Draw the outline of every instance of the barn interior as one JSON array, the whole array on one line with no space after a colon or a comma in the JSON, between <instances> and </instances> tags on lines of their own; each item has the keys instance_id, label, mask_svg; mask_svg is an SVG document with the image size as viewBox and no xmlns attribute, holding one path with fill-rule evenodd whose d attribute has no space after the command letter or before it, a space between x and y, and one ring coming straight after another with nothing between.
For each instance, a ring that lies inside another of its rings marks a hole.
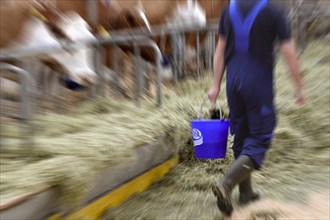
<instances>
[{"instance_id":1,"label":"barn interior","mask_svg":"<svg viewBox=\"0 0 330 220\"><path fill-rule=\"evenodd\" d=\"M196 158L192 138L191 121L199 118L210 119L214 109L220 110L224 119L230 118L225 91L220 94L217 106L205 101L213 79L213 57L217 38L218 12L228 2L220 0L200 1L181 0L169 8L171 13L165 10L166 1L160 0L158 7L162 6L170 19L157 20L158 16L153 5L145 1L101 1L96 4L87 0L81 5L67 5L61 0L39 1L47 10L40 10L39 5L32 12L34 19L45 19L53 25L54 14L47 11L55 7L60 13L75 9L81 19L72 14L65 14L77 25L84 20L88 21L91 33L97 29L102 31L89 38L87 44L80 39L74 40L67 32L55 29L62 46L37 47L9 49L3 46L8 42L1 41L0 60L1 77L0 182L0 219L226 219L218 210L211 186L218 177L224 174L234 159L231 147L233 138L229 133L225 158L202 160ZM282 1L287 8L298 50L308 102L299 107L294 102L294 89L287 74L288 70L279 52L275 70L276 101L278 122L271 150L267 155L264 168L253 174L253 181L262 195L262 199L245 207L238 206L238 189L233 192L235 211L231 219L329 219L330 149L330 25L327 21L330 16L330 4L322 0L312 5L305 1ZM94 50L86 65L96 71L95 81L82 74L76 77L60 56L51 56L57 53L68 53L67 60L81 52L88 53L86 48ZM8 14L12 8L31 9L27 3L20 5L13 1L1 2L1 38L17 35L8 30ZM105 23L99 15L117 16L117 23ZM116 10L111 15L101 10ZM95 28L97 22L103 25Z\"/></svg>"}]
</instances>

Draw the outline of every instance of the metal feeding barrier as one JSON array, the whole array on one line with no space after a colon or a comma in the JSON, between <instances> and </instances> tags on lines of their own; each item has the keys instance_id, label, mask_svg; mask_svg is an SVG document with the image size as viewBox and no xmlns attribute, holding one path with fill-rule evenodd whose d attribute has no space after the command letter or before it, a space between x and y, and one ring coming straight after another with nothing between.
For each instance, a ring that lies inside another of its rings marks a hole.
<instances>
[{"instance_id":1,"label":"metal feeding barrier","mask_svg":"<svg viewBox=\"0 0 330 220\"><path fill-rule=\"evenodd\" d=\"M52 46L32 48L28 50L5 50L0 51L0 61L4 60L13 59L18 59L26 57L30 57L45 54L55 53L60 51L64 49L68 51L78 49L86 45L90 45L98 50L96 58L97 62L94 62L95 68L97 73L99 73L100 85L102 87L104 83L104 77L99 69L100 65L102 61L102 55L101 51L102 45L110 45L114 46L129 45L135 45L139 47L143 46L147 46L154 50L156 55L157 79L157 105L161 107L161 97L162 93L161 88L161 53L157 45L153 41L148 38L141 36L120 36L116 37L112 37L111 39L101 39L89 41L79 41L71 43L63 43L61 47L56 47ZM140 78L140 72L137 73L137 78ZM100 94L100 89L96 93ZM141 87L136 90L141 90ZM137 86L141 86L138 83Z\"/></svg>"},{"instance_id":2,"label":"metal feeding barrier","mask_svg":"<svg viewBox=\"0 0 330 220\"><path fill-rule=\"evenodd\" d=\"M21 115L20 119L22 119L25 123L30 117L30 115L29 115L31 107L29 101L28 84L30 76L30 74L26 71L22 69L17 67L10 64L4 63L0 63L0 70L5 71L10 71L10 72L18 75L21 86L20 95L20 99Z\"/></svg>"},{"instance_id":3,"label":"metal feeding barrier","mask_svg":"<svg viewBox=\"0 0 330 220\"><path fill-rule=\"evenodd\" d=\"M55 47L40 47L27 50L7 51L0 51L0 61L3 61L11 59L18 59L50 53L55 53L61 50L66 49L64 50L79 49L83 45L87 44L95 48L98 52L94 63L97 73L99 73L99 83L97 86L103 87L105 82L104 80L104 76L101 71L98 71L102 60L101 45L134 45L135 49L141 46L147 46L153 49L156 55L157 77L157 105L161 106L162 101L161 96L162 96L161 83L161 54L156 44L148 38L142 37L122 37L118 38L114 38L105 40L98 40L86 42L78 42L67 44L63 44L63 48ZM23 123L21 127L22 129L24 140L24 144L33 145L33 126L30 124L32 103L30 99L32 95L29 92L29 81L31 76L27 71L12 65L5 63L1 63L0 68L1 71L9 71L18 74L20 78L20 84L21 88L20 95L20 109L21 109L19 118ZM141 81L141 72L138 67L136 77L137 81L136 86L136 102L140 107ZM94 97L99 95L103 91L99 90L94 93ZM5 140L1 140L1 146L6 145Z\"/></svg>"},{"instance_id":4,"label":"metal feeding barrier","mask_svg":"<svg viewBox=\"0 0 330 220\"><path fill-rule=\"evenodd\" d=\"M99 39L86 41L66 42L61 42L61 47L55 46L41 46L34 48L30 48L27 50L0 50L0 63L11 59L18 60L28 57L34 57L58 52L64 50L68 51L72 50L76 50L86 46L93 47L96 51L96 55L94 58L94 65L98 78L98 83L91 89L91 93L92 98L98 96L104 96L104 89L106 85L105 74L107 74L100 70L104 61L103 46L111 46L113 49L113 66L115 74L114 79L115 83L119 84L119 58L118 47L123 46L133 46L135 57L139 57L135 61L136 70L135 81L135 97L136 105L140 107L141 103L140 99L143 91L143 74L140 65L140 47L149 47L155 52L156 68L156 100L157 106L162 106L162 68L161 63L163 56L157 44L150 38L166 34L172 37L172 41L174 57L174 77L176 81L184 74L184 61L185 33L190 33L192 32L196 34L197 66L197 79L200 80L200 62L199 58L200 50L200 32L207 32L209 40L208 57L207 65L211 68L215 42L215 23L202 27L173 27L166 25L152 27L151 32L144 28L137 28L129 29L130 36L127 34L127 30L122 30L111 32L111 38L107 39ZM20 112L23 123L23 132L30 135L25 135L27 143L32 143L31 141L33 128L29 121L32 117L32 94L28 89L28 82L32 76L27 71L11 65L3 63L0 70L5 70L17 73L20 77L21 87L20 102L21 110Z\"/></svg>"},{"instance_id":5,"label":"metal feeding barrier","mask_svg":"<svg viewBox=\"0 0 330 220\"><path fill-rule=\"evenodd\" d=\"M134 53L136 57L140 57L140 47L145 46L149 47L153 50L154 50L156 58L156 72L157 78L156 76L157 88L157 96L156 101L158 106L161 106L162 102L162 86L161 67L161 63L162 55L156 43L149 38L147 38L143 36L131 36L128 41L123 41L119 42L113 41L111 41L117 37L112 37L112 39L103 41L103 40L100 41L100 45L105 45L109 44L113 46L117 46L130 45L134 47ZM140 99L142 92L142 79L143 75L138 61L141 58L138 58L135 64L136 64L136 90L135 99L138 106L140 106ZM113 53L114 59L114 68L117 69L116 73L118 74L118 56L117 58L118 53ZM104 82L102 79L101 83Z\"/></svg>"},{"instance_id":6,"label":"metal feeding barrier","mask_svg":"<svg viewBox=\"0 0 330 220\"><path fill-rule=\"evenodd\" d=\"M125 29L111 32L111 39L101 39L90 41L80 41L68 43L64 42L62 43L62 47L56 47L52 46L32 48L28 50L0 50L0 60L16 59L35 56L45 54L55 53L63 49L68 51L78 49L87 44L94 48L98 51L95 64L96 70L99 74L100 81L100 87L95 93L99 94L103 92L100 88L103 88L105 82L104 77L100 71L98 71L101 63L103 62L102 45L109 45L116 47L127 45L136 47L147 46L154 50L156 55L157 85L157 105L160 106L162 93L161 88L161 66L162 54L156 43L148 37L155 37L163 35L167 35L172 36L172 45L175 45L173 53L174 57L174 77L176 81L181 76L184 74L184 61L185 33L193 32L196 34L197 70L198 80L200 77L200 61L199 57L200 51L200 46L199 37L201 32L208 32L209 43L207 63L208 69L212 69L212 61L215 45L214 33L217 26L216 22L212 22L202 27L174 27L167 25L154 26L151 28L151 32L146 28L139 28ZM139 103L139 98L142 90L140 80L142 76L139 68L137 68L136 75L137 79L136 90L137 91L135 100ZM116 51L113 58L114 60L114 68L116 75L115 79L118 83L118 59ZM136 54L138 51L136 48L135 50ZM131 35L128 35L128 30Z\"/></svg>"},{"instance_id":7,"label":"metal feeding barrier","mask_svg":"<svg viewBox=\"0 0 330 220\"><path fill-rule=\"evenodd\" d=\"M213 57L215 49L215 40L216 34L218 27L218 20L211 20L204 26L178 26L169 24L152 26L151 25L150 30L146 27L140 27L125 29L109 32L112 37L123 36L129 34L136 37L148 37L152 38L156 37L169 36L171 39L173 50L173 71L175 81L177 81L179 77L185 76L184 60L185 56L184 52L186 40L185 38L185 34L190 33L194 33L196 36L196 50L197 58L196 56L197 70L197 79L201 78L200 77L200 61L199 56L201 52L200 39L200 33L207 33L207 38L209 43L206 52L206 69L212 69L213 61Z\"/></svg>"},{"instance_id":8,"label":"metal feeding barrier","mask_svg":"<svg viewBox=\"0 0 330 220\"><path fill-rule=\"evenodd\" d=\"M24 137L23 138L23 144L32 144L32 134L31 136L32 131L30 127L29 121L31 118L31 102L29 101L30 97L29 90L28 92L28 87L30 76L30 74L26 71L10 64L4 63L0 63L0 71L8 71L19 76L19 80L21 85L20 94L19 106L20 108L20 115L19 117L15 116L23 123L21 126L21 132L24 134L20 136ZM6 140L1 139L0 146L0 151L4 150L3 149L2 146L6 144L5 142ZM6 116L6 112L1 112L1 116L2 115ZM2 126L4 126L3 122L2 124L1 122ZM0 103L1 105L4 103Z\"/></svg>"}]
</instances>

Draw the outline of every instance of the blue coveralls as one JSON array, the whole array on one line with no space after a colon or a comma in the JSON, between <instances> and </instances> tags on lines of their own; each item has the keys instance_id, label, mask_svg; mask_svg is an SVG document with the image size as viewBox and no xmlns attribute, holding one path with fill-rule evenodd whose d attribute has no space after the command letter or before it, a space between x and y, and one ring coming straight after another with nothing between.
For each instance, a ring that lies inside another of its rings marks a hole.
<instances>
[{"instance_id":1,"label":"blue coveralls","mask_svg":"<svg viewBox=\"0 0 330 220\"><path fill-rule=\"evenodd\" d=\"M248 52L249 46L249 34L253 23L258 14L267 4L267 0L262 0L257 3L244 21L235 1L236 0L232 0L230 6L230 19L233 27L235 39L235 54L229 61L227 65L227 90L228 102L230 110L231 133L235 134L234 139L233 148L235 159L242 155L248 155L255 163L255 168L259 169L264 161L265 155L270 146L274 128L276 123L276 119L273 100L273 70L263 66Z\"/></svg>"}]
</instances>

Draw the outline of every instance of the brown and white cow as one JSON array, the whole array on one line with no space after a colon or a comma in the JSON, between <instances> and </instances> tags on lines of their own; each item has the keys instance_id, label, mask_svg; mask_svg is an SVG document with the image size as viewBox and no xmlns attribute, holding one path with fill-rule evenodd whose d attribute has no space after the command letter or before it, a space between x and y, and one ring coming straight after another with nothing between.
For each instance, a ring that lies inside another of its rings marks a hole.
<instances>
[{"instance_id":1,"label":"brown and white cow","mask_svg":"<svg viewBox=\"0 0 330 220\"><path fill-rule=\"evenodd\" d=\"M84 87L88 87L96 83L97 74L94 69L93 56L93 49L83 42L96 40L94 36L91 32L87 22L79 15L75 12L68 12L64 14L60 14L54 11L39 5L34 5L34 2L25 1L10 5L1 5L1 12L5 12L6 16L10 16L9 12L12 12L13 16L14 25L11 29L9 26L12 22L6 17L7 24L1 20L1 47L1 51L9 53L15 51L36 49L42 47L53 47L57 52L41 53L36 56L32 55L40 60L52 68L58 70L72 82ZM64 50L62 46L63 42L78 42L82 42L82 46L74 50ZM42 19L29 16L31 6L38 7L39 10L43 12ZM50 77L53 81L48 84L56 83L56 77ZM22 13L16 16L15 9ZM51 76L55 75L52 72ZM11 35L11 41L9 38ZM1 81L6 82L6 80Z\"/></svg>"},{"instance_id":2,"label":"brown and white cow","mask_svg":"<svg viewBox=\"0 0 330 220\"><path fill-rule=\"evenodd\" d=\"M97 13L96 11L97 19L97 24L101 25L105 28L110 31L112 30L127 29L144 26L146 25L145 21L141 18L137 8L142 8L145 16L151 26L167 24L167 22L177 10L179 8L186 12L190 11L185 9L190 1L191 3L193 11L195 8L194 3L197 2L205 14L206 21L218 19L225 4L227 4L229 0L175 0L177 1L169 0L109 0L98 0L97 3ZM56 8L62 11L74 10L79 14L87 21L91 24L93 23L89 15L88 6L88 0L74 1L60 0L56 0ZM189 35L186 40L187 44L194 46L196 42L196 38L195 35ZM162 48L165 53L173 52L167 37L166 44L166 48ZM142 56L148 60L155 56L144 54L148 52L142 52ZM184 15L181 14L181 16L177 16L175 22L180 22L179 19L184 19ZM197 13L188 13L189 18ZM155 42L160 43L160 38L157 38ZM203 35L201 35L199 39L203 40ZM107 60L109 66L111 61ZM104 3L108 1L108 5Z\"/></svg>"},{"instance_id":3,"label":"brown and white cow","mask_svg":"<svg viewBox=\"0 0 330 220\"><path fill-rule=\"evenodd\" d=\"M145 23L138 12L136 8L143 8L144 14L150 25L162 25L167 23L167 20L171 18L174 13L179 9L189 15L185 18L183 14L177 17L175 22L181 22L177 20L183 19L187 20L193 18L197 11L195 9L195 2L197 2L205 14L206 21L217 19L219 18L221 11L225 4L227 4L228 0L175 0L177 1L169 0L152 0L154 1L146 0L100 0L94 1L97 5L96 10L96 15L97 25L101 25L108 30L114 30L144 26ZM94 25L88 7L87 8L89 0L71 1L63 0L54 0L57 9L64 12L73 10L82 16L90 25ZM195 45L196 39L195 37L190 37L186 40L188 44ZM187 10L190 1L192 11ZM109 4L105 4L106 1Z\"/></svg>"},{"instance_id":4,"label":"brown and white cow","mask_svg":"<svg viewBox=\"0 0 330 220\"><path fill-rule=\"evenodd\" d=\"M130 29L152 25L163 25L172 28L181 28L188 27L188 28L205 26L207 17L210 19L219 16L221 9L226 2L227 1L197 1L188 0L184 1L175 2L163 1L156 1L148 4L144 1L129 1L130 5L123 5L124 1L122 3L120 12L117 12L117 16L107 23L110 28L110 32L123 29L127 30L127 34L131 34ZM197 39L195 33L186 33L186 45L184 48L185 52L183 63L189 65L195 61L197 56L195 48ZM173 53L173 46L171 42L171 36L166 36L161 36L151 38L159 45L164 57L170 57ZM155 60L155 53L147 47L141 47L141 57L148 61L153 63ZM162 71L163 78L171 79L173 75L168 67ZM126 52L133 52L133 48L127 46L125 47L120 47ZM205 36L205 33L200 33L200 42L204 40ZM212 12L213 7L218 7L216 14ZM152 13L152 11L148 11L151 7L158 13ZM207 9L205 11L201 4ZM212 2L217 4L212 6ZM148 28L148 29L151 33L152 29ZM163 2L167 5L162 6Z\"/></svg>"},{"instance_id":5,"label":"brown and white cow","mask_svg":"<svg viewBox=\"0 0 330 220\"><path fill-rule=\"evenodd\" d=\"M187 5L187 0L172 1L158 0L153 1L145 0L127 0L123 1L115 0L110 0L109 5L104 4L105 0L97 2L98 15L97 19L99 24L109 30L116 30L126 28L140 27L146 25L145 21L141 17L137 9L138 6L143 9L145 15L150 25L156 25L165 24L169 18L175 11L178 8L177 3L180 5ZM55 6L58 10L63 12L72 11L76 11L85 20L89 21L89 24L93 24L89 16L89 12L87 8L89 0L74 1L60 0L53 0ZM217 18L219 17L222 7L228 1L224 0L199 0L198 3L204 11L207 20ZM155 57L152 51L148 48L142 48L141 55L145 60L152 61ZM166 47L162 49L164 53L170 53L172 50L171 46L169 42L169 38L167 38L165 43ZM108 58L106 61L107 66L111 66L111 54L108 49ZM192 45L195 45L196 40L193 36L191 39L186 38L187 43L192 42ZM24 20L23 16L18 16L18 20ZM123 48L126 51L132 51L131 48ZM26 4L22 4L21 8L27 8ZM120 25L120 21L125 21L124 25ZM160 38L156 39L156 42L160 43ZM15 33L9 32L13 37ZM93 26L95 30L97 27ZM184 16L180 17L184 19ZM17 22L18 25L21 22Z\"/></svg>"},{"instance_id":6,"label":"brown and white cow","mask_svg":"<svg viewBox=\"0 0 330 220\"><path fill-rule=\"evenodd\" d=\"M218 20L222 9L229 0L180 0L176 1L168 0L157 0L153 1L147 0L113 0L107 1L109 4L105 6L104 1L96 1L97 5L97 24L101 25L111 32L124 29L128 30L127 34L130 34L130 29L149 25L153 26L162 25L172 22L171 25L182 26L202 26L206 21L213 20ZM90 19L87 7L88 0L76 2L61 0L56 0L56 6L60 11L72 10L76 11L92 24L94 22ZM159 46L164 56L169 57L173 52L173 48L169 36L153 37L153 39ZM185 58L194 59L197 55L195 51L196 39L196 34L186 34L187 51ZM155 52L148 47L141 47L141 57L145 60L153 63L155 60ZM111 50L106 50L107 54L106 65L112 67ZM120 48L125 52L133 53L133 48L125 46ZM200 42L202 42L206 36L205 33L200 33ZM146 19L141 16L141 9L143 9L143 15ZM165 75L171 76L168 70ZM196 1L200 7L196 7ZM197 19L204 16L204 19ZM188 54L192 54L189 58Z\"/></svg>"}]
</instances>

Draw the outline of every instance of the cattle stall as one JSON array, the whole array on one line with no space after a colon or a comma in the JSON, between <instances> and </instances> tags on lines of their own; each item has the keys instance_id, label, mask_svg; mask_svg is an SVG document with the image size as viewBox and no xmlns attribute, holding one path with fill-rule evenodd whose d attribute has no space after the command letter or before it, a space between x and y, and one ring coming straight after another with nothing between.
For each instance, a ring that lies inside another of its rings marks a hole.
<instances>
[{"instance_id":1,"label":"cattle stall","mask_svg":"<svg viewBox=\"0 0 330 220\"><path fill-rule=\"evenodd\" d=\"M150 30L146 27L139 27L127 29L123 29L116 31L108 32L113 36L127 36L128 32L131 36L140 37L142 36L151 38L156 37L167 37L171 39L171 43L174 49L173 54L174 60L172 61L175 81L177 81L179 77L184 77L185 73L184 64L183 62L185 58L184 49L185 51L185 35L183 34L191 33L196 36L196 41L195 45L196 49L196 60L191 62L196 62L197 64L196 73L197 71L197 78L201 77L200 69L201 71L201 62L200 58L201 53L201 49L205 47L206 55L204 59L206 60L207 69L210 70L212 69L213 57L215 46L216 39L216 34L218 26L217 21L210 21L204 26L197 26L193 27L185 26L177 27L166 24L167 25L150 26ZM201 45L200 38L200 33L207 33L206 45Z\"/></svg>"},{"instance_id":2,"label":"cattle stall","mask_svg":"<svg viewBox=\"0 0 330 220\"><path fill-rule=\"evenodd\" d=\"M178 160L171 147L159 146L157 139L149 144L142 146L134 153L137 158L123 165L119 165L108 170L105 170L95 188L84 200L87 203L104 193L113 190L122 190L128 187L124 183L128 181L142 181L131 178L139 175L143 182L142 188L131 188L132 191L128 192L127 196L143 189L168 171ZM102 63L102 45L120 46L121 45L133 45L135 49L135 54L139 55L139 47L143 46L147 46L154 50L157 57L157 80L158 84L156 105L160 106L162 102L161 77L160 68L161 54L154 42L144 36L130 36L112 33L112 39L103 39L95 41L66 43L62 44L61 47L39 47L28 50L6 51L1 50L0 60L3 61L10 59L20 59L26 57L32 57L41 54L55 53L62 50L66 51L77 50L83 45L87 45L93 48L97 51L94 62L95 69L99 70ZM35 192L18 196L1 202L1 218L21 218L21 216L36 218L43 218L50 215L53 212L61 211L60 207L56 206L56 192L51 188L43 188ZM106 76L97 71L98 74L98 83L90 91L90 100L103 95L104 84ZM141 72L138 67L136 70L136 105L140 105L140 99L139 94L141 91ZM27 124L27 130L22 132L28 134L26 131L31 131L35 130L35 125L30 123L36 115L31 115L27 119L23 112L20 116ZM29 153L27 155L31 154L39 147L33 144L34 135L32 134L27 136L32 139L32 143L27 144L26 149ZM33 95L28 92L24 93L25 97L29 97L29 100L21 99L24 103L29 105L30 107L34 105ZM2 146L3 152L6 152L11 146L2 141ZM11 68L5 64L0 66L13 72L22 70ZM26 65L29 75L33 74L33 66ZM123 170L130 170L126 175L120 174ZM27 74L27 81L33 80ZM103 178L108 176L115 176L111 179ZM139 58L135 66L139 66ZM121 201L127 197L118 199ZM199 40L195 43L199 44ZM58 129L54 126L53 129Z\"/></svg>"},{"instance_id":3,"label":"cattle stall","mask_svg":"<svg viewBox=\"0 0 330 220\"><path fill-rule=\"evenodd\" d=\"M121 165L105 170L95 188L85 199L87 203L102 194L111 190L117 189L121 187L127 188L124 183L128 181L132 181L133 177L141 175L143 185L139 188L132 188L125 196L129 196L137 191L142 190L168 171L176 163L177 159L173 154L171 147L159 146L158 140L154 140L148 144L141 146L137 150L133 152L134 158ZM101 45L133 45L138 55L140 46L147 46L154 50L157 58L157 83L158 81L157 100L152 105L161 107L162 101L161 97L162 93L161 88L160 65L161 55L157 47L151 40L144 37L133 37L112 37L111 39L85 42L76 42L66 45L60 48L56 47L44 47L34 48L30 50L1 51L0 60L17 59L21 59L27 56L36 56L40 54L51 53L55 53L63 49L67 51L79 49L83 45L87 44L91 47L94 47L97 52L94 63L96 70L99 70L102 60ZM46 217L53 213L61 210L56 205L56 192L51 188L44 188L32 193L24 194L8 199L2 200L0 206L0 213L1 217L6 219L27 217L37 219ZM27 88L28 82L32 80L30 73L32 69L28 71L23 70L5 63L1 64L1 71L11 72L20 76L21 80L19 80L22 89L20 102L23 110L16 117L20 119L24 123L22 127L24 130L18 134L26 137L24 142L25 154L26 158L35 151L34 142L35 138L31 132L35 130L35 126L32 122L36 114L30 115L31 108L34 104L33 95ZM106 76L99 74L99 82L96 87L92 88L90 92L90 98L93 99L102 95L102 85ZM8 142L2 135L1 142L1 157L5 157L13 144ZM139 88L137 88L136 104L140 106L139 93ZM140 72L137 68L137 86L140 85ZM2 120L1 124L2 130L7 129ZM123 170L131 170L125 175L123 175ZM149 170L150 174L142 175ZM114 176L110 179L102 177ZM127 197L119 198L121 201ZM8 158L2 158L2 162ZM4 105L3 100L0 105ZM44 204L42 207L38 204Z\"/></svg>"},{"instance_id":4,"label":"cattle stall","mask_svg":"<svg viewBox=\"0 0 330 220\"><path fill-rule=\"evenodd\" d=\"M161 100L161 67L157 64L158 60L164 61L163 55L158 53L159 47L146 38L161 36L171 36L172 42L174 49L173 57L174 59L170 62L175 82L180 78L186 77L184 64L185 54L185 33L194 33L196 36L196 61L191 60L189 61L197 64L196 71L196 77L198 80L201 76L201 67L202 65L200 57L202 45L199 39L200 33L207 33L208 44L204 47L205 55L204 61L206 60L205 64L209 70L212 69L213 58L215 43L215 30L217 29L217 25L215 22L211 22L204 27L173 27L166 25L151 27L152 32L148 32L145 28L136 28L130 29L130 35L127 35L127 30L115 31L111 32L112 39L101 40L98 45L96 54L95 59L99 59L94 64L96 68L100 68L99 74L99 85L93 88L91 93L95 93L104 95L105 84L105 78L112 80L112 85L120 90L122 90L118 84L119 72L118 51L115 52L113 57L114 71L105 69L103 64L104 60L103 56L102 45L110 45L115 50L120 46L127 45L134 46L134 52L139 53L139 47L144 46L142 42L136 42L139 38L147 39L147 46L152 50L156 51L156 57L162 57L156 59L157 102L160 106ZM26 51L2 51L1 58L2 60L36 55L41 54L53 53L54 48L33 48L32 50ZM140 66L143 66L139 60L136 60L135 68L136 66L135 95L135 99L138 105L140 99L144 84ZM71 45L64 45L60 50L72 50L79 49L79 42ZM136 53L134 57L140 57ZM106 70L101 71L102 68ZM104 74L101 72L107 72Z\"/></svg>"},{"instance_id":5,"label":"cattle stall","mask_svg":"<svg viewBox=\"0 0 330 220\"><path fill-rule=\"evenodd\" d=\"M115 209L116 205L126 200L129 196L142 191L153 182L157 180L168 172L173 166L177 164L179 159L169 146L161 146L159 139L134 150L135 158L127 162L104 170L98 177L93 189L83 198L83 204L74 213L62 204L58 204L57 196L58 192L56 188L45 188L33 193L17 197L0 204L0 217L6 219L24 218L42 219L46 218L53 219L64 217L79 219L84 218L98 219L104 216L108 219L112 219L113 215L122 216L122 209L125 209L125 204ZM183 78L188 74L184 67L185 33L192 32L196 33L197 67L197 79L199 80L207 76L200 73L201 62L199 56L201 47L199 37L200 32L208 32L208 51L206 64L208 68L212 70L212 60L215 44L215 34L217 25L215 21L212 25L196 28L176 28L165 26L151 27L151 33L144 28L130 29L131 35L127 35L125 30L111 33L111 39L103 39L96 41L88 42L96 51L94 64L96 69L100 70L103 64L103 59L102 45L111 45L115 51L122 45L133 46L134 50L136 70L135 81L135 105L144 108L151 108L141 99L143 87L143 75L141 69L140 47L147 45L157 52L157 95L156 102L159 107L163 104L163 98L161 83L161 60L162 55L157 45L146 37L160 36L167 34L171 37L174 50L173 70L175 79ZM98 82L90 89L90 102L99 97L106 96L105 89L107 85L106 79L110 74L116 86L119 70L118 56L114 56L115 64L114 73L108 71L98 72ZM0 60L45 52L54 52L54 48L37 48L33 51L18 51L11 53L1 51ZM284 129L278 133L290 141L299 141L294 135L300 135ZM203 191L204 183L190 181L191 185L180 186L182 190L199 188ZM62 49L68 50L80 48L79 43L64 44ZM180 109L190 108L190 105L179 105L174 108L165 109L169 111ZM177 176L174 175L164 181L165 186L176 180ZM205 172L216 172L207 165L200 163ZM208 181L213 180L214 176L204 176L199 172L200 178L204 178ZM285 109L286 103L280 102L285 114L293 109ZM134 207L135 199L127 202L128 207ZM29 117L22 113L21 117L28 122ZM173 172L185 172L183 166ZM308 105L305 115L312 114ZM210 83L202 81L203 89ZM323 149L324 144L321 139L319 148ZM211 212L213 217L220 218L217 214ZM12 69L7 65L0 68ZM192 156L191 150L184 149ZM157 202L162 203L161 198L157 198ZM17 69L12 72L23 72ZM148 114L156 114L158 110ZM196 88L192 86L191 93ZM189 157L185 162L191 162ZM185 193L183 198L189 198ZM134 197L138 201L140 196ZM195 202L199 206L204 204ZM32 72L27 68L27 73ZM179 121L179 119L174 117L173 119ZM267 175L267 171L261 175ZM125 107L134 108L130 105ZM24 104L26 99L22 98ZM188 115L195 118L195 115ZM294 118L291 123L295 123ZM261 177L258 181L263 181ZM207 198L211 197L207 193ZM167 204L170 208L172 204ZM103 122L99 119L98 123ZM220 98L224 101L224 97Z\"/></svg>"}]
</instances>

